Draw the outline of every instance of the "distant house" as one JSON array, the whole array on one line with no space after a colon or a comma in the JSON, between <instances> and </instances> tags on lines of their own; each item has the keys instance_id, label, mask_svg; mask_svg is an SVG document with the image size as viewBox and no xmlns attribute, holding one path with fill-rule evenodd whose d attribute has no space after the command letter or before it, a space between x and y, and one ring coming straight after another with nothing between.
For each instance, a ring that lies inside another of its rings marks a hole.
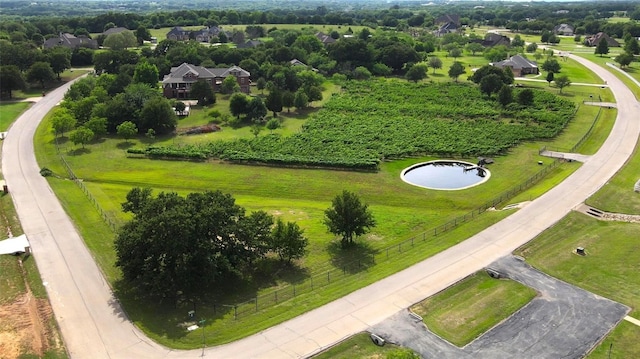
<instances>
[{"instance_id":1,"label":"distant house","mask_svg":"<svg viewBox=\"0 0 640 359\"><path fill-rule=\"evenodd\" d=\"M495 63L491 63L492 66L503 69L508 68L512 71L515 77L521 77L527 74L539 74L539 69L536 62L527 59L521 55L516 55L505 60Z\"/></svg>"},{"instance_id":2,"label":"distant house","mask_svg":"<svg viewBox=\"0 0 640 359\"><path fill-rule=\"evenodd\" d=\"M191 32L190 38L194 38L196 41L203 42L207 42L207 43L211 42L211 39L218 36L222 30L222 29L216 26L212 26L214 27L207 27L200 30L194 31Z\"/></svg>"},{"instance_id":3,"label":"distant house","mask_svg":"<svg viewBox=\"0 0 640 359\"><path fill-rule=\"evenodd\" d=\"M325 45L330 44L336 42L336 39L333 39L332 37L321 32L319 32L314 35Z\"/></svg>"},{"instance_id":4,"label":"distant house","mask_svg":"<svg viewBox=\"0 0 640 359\"><path fill-rule=\"evenodd\" d=\"M258 40L248 40L248 41L236 45L237 48L253 48L258 46L262 44L262 42Z\"/></svg>"},{"instance_id":5,"label":"distant house","mask_svg":"<svg viewBox=\"0 0 640 359\"><path fill-rule=\"evenodd\" d=\"M46 40L44 43L44 48L47 49L52 48L57 46L61 46L73 49L81 47L85 47L95 49L99 47L97 41L84 36L77 37L72 34L68 33L60 33L58 37L54 37Z\"/></svg>"},{"instance_id":6,"label":"distant house","mask_svg":"<svg viewBox=\"0 0 640 359\"><path fill-rule=\"evenodd\" d=\"M315 68L309 66L301 61L297 59L294 59L289 62L291 65L292 66L298 66L310 69L313 71L318 72L319 70Z\"/></svg>"},{"instance_id":7,"label":"distant house","mask_svg":"<svg viewBox=\"0 0 640 359\"><path fill-rule=\"evenodd\" d=\"M163 92L164 96L168 98L177 98L182 99L189 98L189 94L192 84L200 80L204 80L211 85L215 92L219 91L223 80L227 77L232 76L236 77L241 92L250 93L250 73L237 66L233 66L229 68L207 68L190 64L184 63L177 67L172 67L169 74L165 76L162 82Z\"/></svg>"},{"instance_id":8,"label":"distant house","mask_svg":"<svg viewBox=\"0 0 640 359\"><path fill-rule=\"evenodd\" d=\"M114 27L107 30L102 33L105 37L111 34L120 33L124 31L130 31L130 30L124 27Z\"/></svg>"},{"instance_id":9,"label":"distant house","mask_svg":"<svg viewBox=\"0 0 640 359\"><path fill-rule=\"evenodd\" d=\"M440 26L438 29L433 32L436 37L441 37L449 33L455 33L459 31L459 26L452 22L448 22Z\"/></svg>"},{"instance_id":10,"label":"distant house","mask_svg":"<svg viewBox=\"0 0 640 359\"><path fill-rule=\"evenodd\" d=\"M166 35L167 39L177 41L186 41L190 39L190 37L191 31L187 30L177 26L173 28Z\"/></svg>"},{"instance_id":11,"label":"distant house","mask_svg":"<svg viewBox=\"0 0 640 359\"><path fill-rule=\"evenodd\" d=\"M480 40L478 39L470 41L473 42L479 43L484 47L488 48L500 45L509 46L510 44L510 40L507 36L501 35L497 33L487 33L484 39Z\"/></svg>"},{"instance_id":12,"label":"distant house","mask_svg":"<svg viewBox=\"0 0 640 359\"><path fill-rule=\"evenodd\" d=\"M589 36L585 38L584 43L587 46L597 46L599 42L603 40L607 41L609 47L620 47L620 43L618 42L614 39L610 37L605 33L601 32L597 33L597 34Z\"/></svg>"},{"instance_id":13,"label":"distant house","mask_svg":"<svg viewBox=\"0 0 640 359\"><path fill-rule=\"evenodd\" d=\"M573 36L574 34L574 29L571 25L563 23L554 27L553 31L555 34L567 36Z\"/></svg>"},{"instance_id":14,"label":"distant house","mask_svg":"<svg viewBox=\"0 0 640 359\"><path fill-rule=\"evenodd\" d=\"M443 15L439 17L434 20L434 24L439 25L447 24L448 23L454 24L458 29L461 25L460 16L458 15L452 15L446 14L448 15Z\"/></svg>"}]
</instances>

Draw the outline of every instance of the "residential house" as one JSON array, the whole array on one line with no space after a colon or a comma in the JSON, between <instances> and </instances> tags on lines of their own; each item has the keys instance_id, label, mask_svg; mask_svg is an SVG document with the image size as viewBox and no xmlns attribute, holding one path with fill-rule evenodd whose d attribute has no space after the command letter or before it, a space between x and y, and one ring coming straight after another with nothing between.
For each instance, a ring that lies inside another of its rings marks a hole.
<instances>
[{"instance_id":1,"label":"residential house","mask_svg":"<svg viewBox=\"0 0 640 359\"><path fill-rule=\"evenodd\" d=\"M124 27L113 27L103 32L101 35L104 35L105 37L111 34L120 33L124 31L130 31L130 30Z\"/></svg>"},{"instance_id":2,"label":"residential house","mask_svg":"<svg viewBox=\"0 0 640 359\"><path fill-rule=\"evenodd\" d=\"M248 40L248 41L236 45L237 48L253 48L258 46L262 44L262 42L258 40Z\"/></svg>"},{"instance_id":3,"label":"residential house","mask_svg":"<svg viewBox=\"0 0 640 359\"><path fill-rule=\"evenodd\" d=\"M554 27L553 32L558 35L571 36L575 35L574 34L574 27L568 24L563 23Z\"/></svg>"},{"instance_id":4,"label":"residential house","mask_svg":"<svg viewBox=\"0 0 640 359\"><path fill-rule=\"evenodd\" d=\"M47 49L52 48L57 46L61 46L73 49L81 47L85 47L95 49L99 47L97 41L84 36L77 37L72 34L68 33L60 33L58 37L48 38L44 43L44 48Z\"/></svg>"},{"instance_id":5,"label":"residential house","mask_svg":"<svg viewBox=\"0 0 640 359\"><path fill-rule=\"evenodd\" d=\"M212 26L214 27L207 27L200 30L194 31L193 30L192 35L189 37L193 37L196 41L210 43L213 37L214 38L218 36L222 30L222 29L216 26Z\"/></svg>"},{"instance_id":6,"label":"residential house","mask_svg":"<svg viewBox=\"0 0 640 359\"><path fill-rule=\"evenodd\" d=\"M332 43L336 42L336 39L334 39L329 35L327 35L321 32L319 32L314 35L325 45L325 46Z\"/></svg>"},{"instance_id":7,"label":"residential house","mask_svg":"<svg viewBox=\"0 0 640 359\"><path fill-rule=\"evenodd\" d=\"M459 31L459 27L454 23L453 22L449 22L442 25L436 30L432 33L437 37L441 37L449 33L455 33Z\"/></svg>"},{"instance_id":8,"label":"residential house","mask_svg":"<svg viewBox=\"0 0 640 359\"><path fill-rule=\"evenodd\" d=\"M177 98L182 99L189 98L189 94L192 84L200 80L204 80L211 85L215 92L219 91L223 80L227 77L232 76L236 77L241 92L250 93L250 73L237 66L233 66L229 68L207 68L190 64L184 63L177 67L172 67L169 74L164 76L162 83L163 91L164 96L168 98Z\"/></svg>"},{"instance_id":9,"label":"residential house","mask_svg":"<svg viewBox=\"0 0 640 359\"><path fill-rule=\"evenodd\" d=\"M188 41L190 38L191 31L187 30L177 26L173 28L166 35L167 39L177 41Z\"/></svg>"},{"instance_id":10,"label":"residential house","mask_svg":"<svg viewBox=\"0 0 640 359\"><path fill-rule=\"evenodd\" d=\"M446 23L451 23L457 27L455 28L459 28L461 25L460 16L458 15L452 15L446 14L448 15L443 15L439 17L434 20L434 24L439 25L448 24Z\"/></svg>"},{"instance_id":11,"label":"residential house","mask_svg":"<svg viewBox=\"0 0 640 359\"><path fill-rule=\"evenodd\" d=\"M521 55L514 55L508 59L495 63L491 63L492 66L497 67L502 69L509 68L513 73L515 77L521 77L527 74L539 74L539 69L536 62L527 59Z\"/></svg>"},{"instance_id":12,"label":"residential house","mask_svg":"<svg viewBox=\"0 0 640 359\"><path fill-rule=\"evenodd\" d=\"M315 72L318 72L319 70L315 68L309 66L301 61L297 59L293 59L289 62L291 65L292 66L298 66L310 69Z\"/></svg>"},{"instance_id":13,"label":"residential house","mask_svg":"<svg viewBox=\"0 0 640 359\"><path fill-rule=\"evenodd\" d=\"M483 46L488 48L500 45L509 46L510 44L510 39L506 36L496 33L487 33L483 40L476 39L469 42L475 42L479 43Z\"/></svg>"},{"instance_id":14,"label":"residential house","mask_svg":"<svg viewBox=\"0 0 640 359\"><path fill-rule=\"evenodd\" d=\"M600 32L599 33L589 36L584 39L584 44L587 46L597 46L599 42L603 40L607 41L609 47L620 47L620 43L606 34L607 33Z\"/></svg>"}]
</instances>

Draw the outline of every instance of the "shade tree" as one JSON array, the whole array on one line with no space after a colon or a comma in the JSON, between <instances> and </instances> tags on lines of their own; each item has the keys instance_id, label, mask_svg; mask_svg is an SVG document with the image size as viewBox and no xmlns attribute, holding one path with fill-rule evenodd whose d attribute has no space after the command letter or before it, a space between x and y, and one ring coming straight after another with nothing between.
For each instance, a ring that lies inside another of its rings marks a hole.
<instances>
[{"instance_id":1,"label":"shade tree","mask_svg":"<svg viewBox=\"0 0 640 359\"><path fill-rule=\"evenodd\" d=\"M341 237L341 244L343 248L350 246L354 244L354 238L366 233L376 225L373 215L366 204L361 201L357 194L344 190L341 194L337 195L332 201L331 207L325 210L323 222L327 228L328 232Z\"/></svg>"}]
</instances>

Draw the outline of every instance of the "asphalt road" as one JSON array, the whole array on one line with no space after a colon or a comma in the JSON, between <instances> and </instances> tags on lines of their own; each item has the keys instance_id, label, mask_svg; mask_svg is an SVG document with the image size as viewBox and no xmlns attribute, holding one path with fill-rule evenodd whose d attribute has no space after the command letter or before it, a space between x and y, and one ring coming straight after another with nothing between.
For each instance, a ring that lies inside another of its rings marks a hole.
<instances>
[{"instance_id":1,"label":"asphalt road","mask_svg":"<svg viewBox=\"0 0 640 359\"><path fill-rule=\"evenodd\" d=\"M562 183L514 214L463 242L416 265L317 309L239 341L207 349L203 355L212 358L291 358L305 357L322 350L351 335L365 330L413 304L439 291L508 254L556 222L596 191L621 168L634 150L640 131L640 106L630 91L613 74L586 60L574 57L598 74L614 92L618 106L618 117L610 135L599 151ZM39 175L33 152L33 135L40 120L62 97L68 84L49 94L22 115L11 128L3 146L3 172L25 232L30 240L37 264L47 288L55 315L72 358L200 358L201 350L180 351L164 348L146 337L127 319L77 232L45 180Z\"/></svg>"},{"instance_id":2,"label":"asphalt road","mask_svg":"<svg viewBox=\"0 0 640 359\"><path fill-rule=\"evenodd\" d=\"M513 358L532 359L581 358L598 343L618 323L622 320L629 310L626 306L598 296L549 276L540 272L513 256L506 256L491 264L490 268L496 270L503 276L517 281L536 290L538 296L518 311L501 323L462 348L456 347L428 330L421 322L404 310L370 329L374 333L394 343L409 347L421 354L422 358L462 359L485 358Z\"/></svg>"}]
</instances>

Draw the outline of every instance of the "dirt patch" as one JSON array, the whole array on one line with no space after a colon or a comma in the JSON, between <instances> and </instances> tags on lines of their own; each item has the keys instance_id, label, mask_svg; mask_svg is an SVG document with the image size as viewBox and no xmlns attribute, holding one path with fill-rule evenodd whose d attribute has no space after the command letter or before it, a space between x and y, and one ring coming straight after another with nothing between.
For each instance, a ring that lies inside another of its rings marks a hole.
<instances>
[{"instance_id":1,"label":"dirt patch","mask_svg":"<svg viewBox=\"0 0 640 359\"><path fill-rule=\"evenodd\" d=\"M13 302L0 305L0 358L5 359L19 358L23 354L32 354L42 357L49 349L61 347L61 341L52 322L53 313L50 304L47 299L39 299L34 297L27 284L27 292L19 295Z\"/></svg>"}]
</instances>

